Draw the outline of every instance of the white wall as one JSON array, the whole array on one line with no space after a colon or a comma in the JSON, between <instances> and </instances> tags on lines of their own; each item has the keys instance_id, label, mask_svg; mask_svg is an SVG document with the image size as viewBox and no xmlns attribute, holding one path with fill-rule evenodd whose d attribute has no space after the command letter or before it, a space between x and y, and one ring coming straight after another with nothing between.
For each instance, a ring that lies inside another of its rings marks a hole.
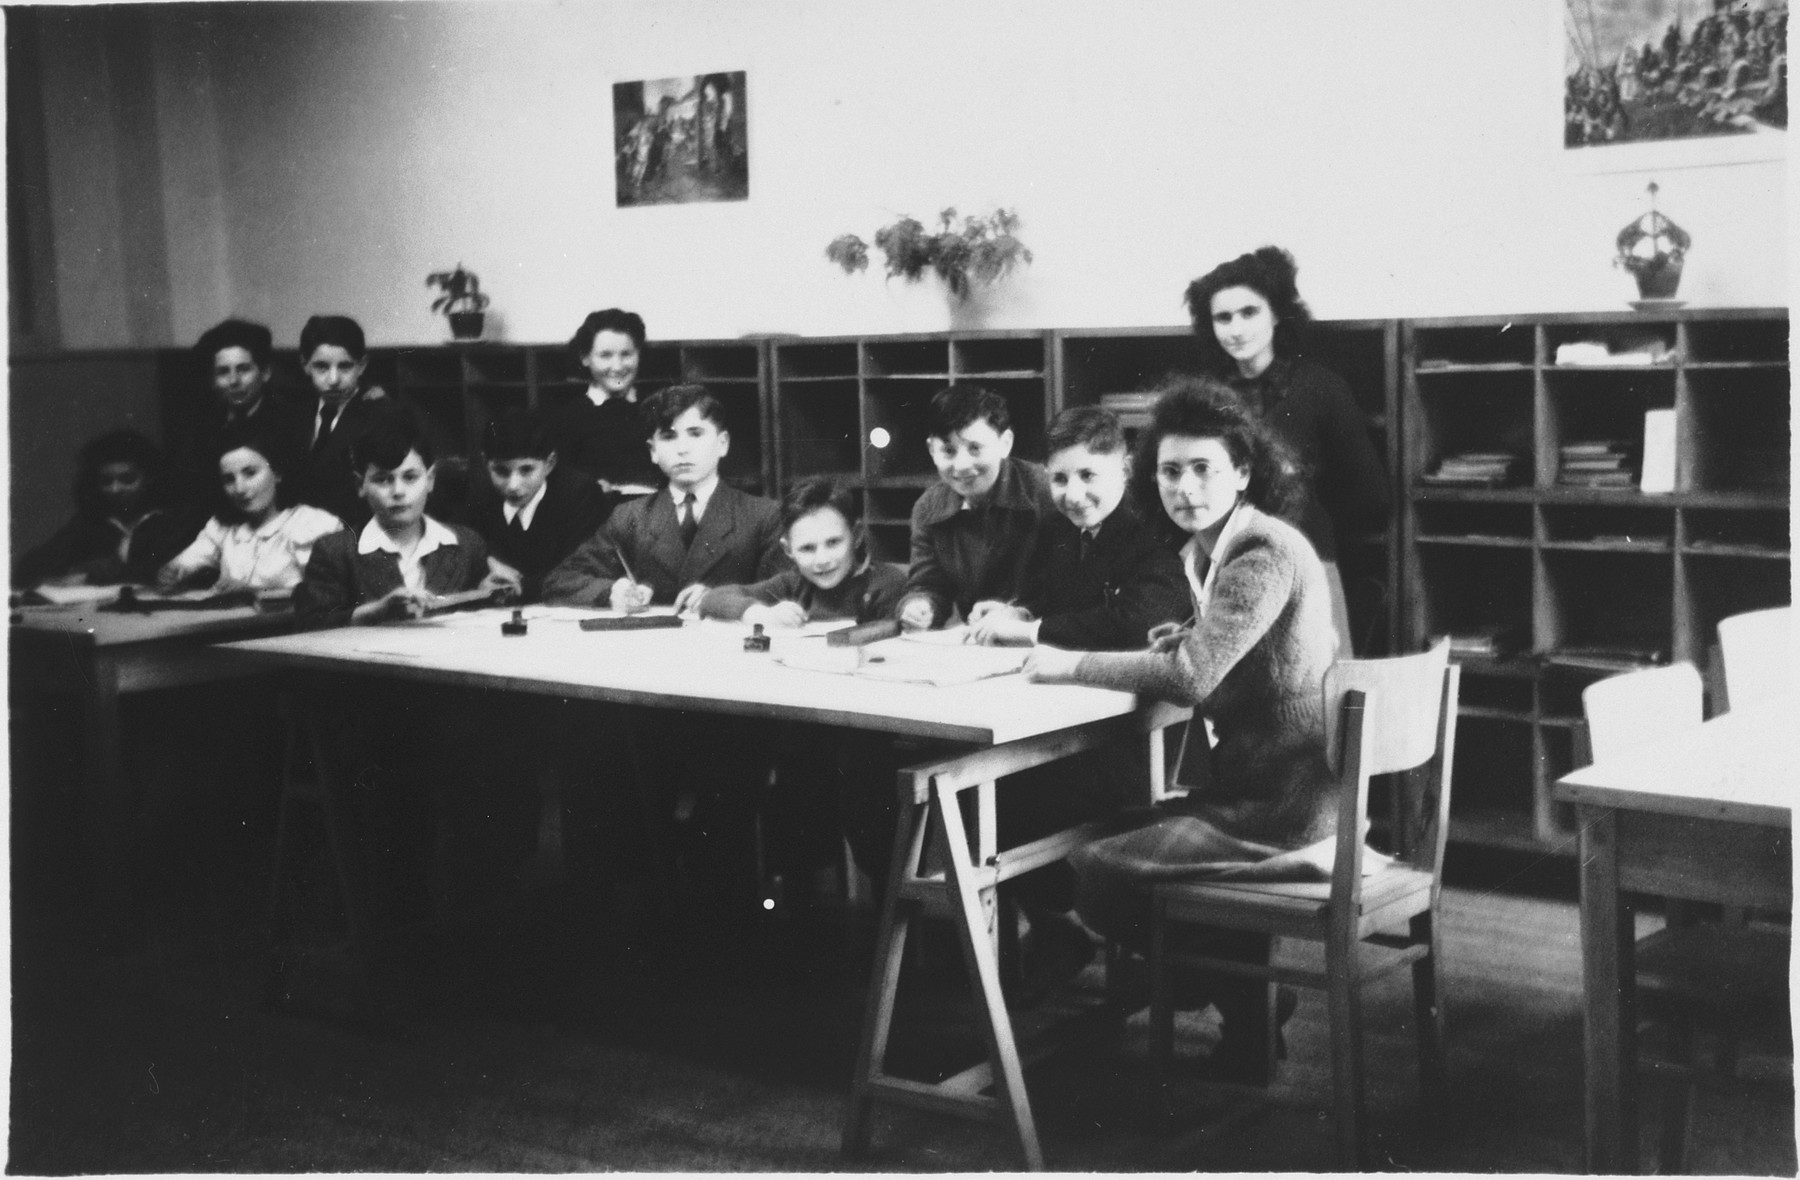
<instances>
[{"instance_id":1,"label":"white wall","mask_svg":"<svg viewBox=\"0 0 1800 1180\"><path fill-rule=\"evenodd\" d=\"M287 343L314 310L355 314L378 344L442 340L422 277L459 260L480 273L506 339L561 340L593 306L636 307L662 337L1181 323L1184 283L1222 258L1273 240L1301 259L1303 290L1321 316L1392 316L1622 308L1636 290L1610 263L1613 233L1640 211L1651 174L1663 185L1659 204L1695 236L1681 294L1696 304L1786 304L1785 168L1776 162L1649 173L1575 174L1558 155L1553 65L1560 7L1537 0L1377 0L1355 5L1278 0L842 3L837 0L606 0L594 3L414 3L183 5L157 10L149 45L156 76L168 257L170 342L186 342L226 313L265 319ZM752 197L741 203L615 209L611 187L610 86L616 80L747 69ZM877 273L845 277L821 256L839 232L869 233L895 214L1016 205L1037 262L989 298L954 313L935 286L888 285ZM104 127L67 72L100 68L99 53L69 36L45 39L54 201L69 208L112 181ZM56 224L66 346L135 343L94 252L119 248L104 201Z\"/></svg>"}]
</instances>

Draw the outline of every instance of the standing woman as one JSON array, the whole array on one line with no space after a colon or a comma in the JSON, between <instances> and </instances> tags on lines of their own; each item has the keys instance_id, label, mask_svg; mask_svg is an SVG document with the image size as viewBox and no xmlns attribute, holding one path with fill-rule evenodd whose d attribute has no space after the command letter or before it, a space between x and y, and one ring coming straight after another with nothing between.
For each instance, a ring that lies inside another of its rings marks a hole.
<instances>
[{"instance_id":1,"label":"standing woman","mask_svg":"<svg viewBox=\"0 0 1800 1180\"><path fill-rule=\"evenodd\" d=\"M637 381L646 335L644 320L634 312L613 308L589 313L571 339L569 348L577 366L588 375L589 385L583 397L549 416L551 439L562 465L575 468L597 484L607 500L601 519L622 501L656 491L662 475L651 461L639 410Z\"/></svg>"},{"instance_id":2,"label":"standing woman","mask_svg":"<svg viewBox=\"0 0 1800 1180\"><path fill-rule=\"evenodd\" d=\"M1368 423L1342 377L1303 356L1305 333L1313 318L1297 290L1295 261L1285 249L1267 246L1218 266L1188 286L1185 299L1209 366L1254 408L1295 455L1310 483L1295 520L1325 565L1340 653L1347 657L1353 652L1344 587L1337 563L1339 535L1384 527L1391 509L1386 473L1370 438Z\"/></svg>"},{"instance_id":3,"label":"standing woman","mask_svg":"<svg viewBox=\"0 0 1800 1180\"><path fill-rule=\"evenodd\" d=\"M1250 864L1330 838L1335 826L1333 781L1325 756L1322 682L1335 648L1329 593L1320 560L1301 532L1281 518L1298 492L1291 460L1271 433L1227 387L1206 378L1188 378L1168 388L1156 405L1140 447L1135 477L1146 515L1186 540L1180 551L1195 609L1190 624L1157 626L1145 651L1075 653L1041 645L1033 650L1025 670L1036 681L1104 686L1193 706L1216 733L1207 786L1160 806L1125 813L1116 831L1074 854L1079 915L1093 928L1140 952L1148 946L1150 883L1217 874L1223 866ZM1266 990L1259 981L1195 974L1182 979L1182 1007L1218 1006L1224 1033L1212 1060L1224 1077L1265 1081ZM1204 930L1201 942L1214 956L1267 962L1270 941L1263 935ZM1282 1019L1291 1012L1292 991L1281 996Z\"/></svg>"}]
</instances>

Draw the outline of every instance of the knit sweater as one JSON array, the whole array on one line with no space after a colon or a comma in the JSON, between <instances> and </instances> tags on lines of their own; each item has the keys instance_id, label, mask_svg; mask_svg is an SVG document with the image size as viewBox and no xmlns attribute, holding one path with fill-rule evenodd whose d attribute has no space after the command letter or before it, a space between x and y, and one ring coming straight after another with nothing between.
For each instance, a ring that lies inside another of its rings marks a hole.
<instances>
[{"instance_id":1,"label":"knit sweater","mask_svg":"<svg viewBox=\"0 0 1800 1180\"><path fill-rule=\"evenodd\" d=\"M1147 652L1089 653L1081 659L1074 679L1081 683L1139 693L1192 706L1212 723L1216 736L1209 787L1185 806L1233 836L1294 849L1328 836L1335 827L1333 780L1325 759L1322 681L1335 647L1328 590L1322 565L1306 538L1294 526L1241 503L1216 552L1210 598L1193 628Z\"/></svg>"}]
</instances>

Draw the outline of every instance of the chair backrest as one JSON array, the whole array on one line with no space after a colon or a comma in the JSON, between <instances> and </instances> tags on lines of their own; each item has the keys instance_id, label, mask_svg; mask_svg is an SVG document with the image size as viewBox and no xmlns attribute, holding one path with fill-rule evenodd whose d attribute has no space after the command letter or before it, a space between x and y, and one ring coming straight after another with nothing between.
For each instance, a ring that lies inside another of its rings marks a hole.
<instances>
[{"instance_id":1,"label":"chair backrest","mask_svg":"<svg viewBox=\"0 0 1800 1180\"><path fill-rule=\"evenodd\" d=\"M1649 668L1615 675L1589 685L1581 694L1592 756L1596 762L1618 757L1660 739L1700 725L1703 720L1703 693L1701 677L1692 663L1680 662L1665 667Z\"/></svg>"},{"instance_id":2,"label":"chair backrest","mask_svg":"<svg viewBox=\"0 0 1800 1180\"><path fill-rule=\"evenodd\" d=\"M1792 607L1781 607L1733 615L1721 620L1718 627L1728 706L1738 707L1786 695L1792 691Z\"/></svg>"},{"instance_id":3,"label":"chair backrest","mask_svg":"<svg viewBox=\"0 0 1800 1180\"><path fill-rule=\"evenodd\" d=\"M1440 878L1447 828L1461 669L1448 661L1449 641L1442 641L1420 654L1378 659L1336 661L1327 672L1323 686L1328 752L1340 784L1337 848L1331 891L1333 903L1354 907L1361 894L1363 831L1370 775L1404 773L1400 786L1408 795L1396 819L1417 831L1394 833L1394 846L1411 864Z\"/></svg>"}]
</instances>

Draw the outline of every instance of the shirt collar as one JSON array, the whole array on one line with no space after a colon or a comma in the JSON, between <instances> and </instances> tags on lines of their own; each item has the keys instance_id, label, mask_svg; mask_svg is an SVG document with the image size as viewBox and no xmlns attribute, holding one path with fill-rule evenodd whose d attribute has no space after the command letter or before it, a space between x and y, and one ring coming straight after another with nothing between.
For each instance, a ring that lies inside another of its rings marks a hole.
<instances>
[{"instance_id":1,"label":"shirt collar","mask_svg":"<svg viewBox=\"0 0 1800 1180\"><path fill-rule=\"evenodd\" d=\"M136 528L152 517L162 515L162 508L152 507L143 512L134 520L128 524L115 516L108 516L107 519L110 524L122 533L128 536L132 535Z\"/></svg>"},{"instance_id":2,"label":"shirt collar","mask_svg":"<svg viewBox=\"0 0 1800 1180\"><path fill-rule=\"evenodd\" d=\"M613 395L601 386L590 384L586 392L587 399L595 406L600 406L611 400L622 400L630 404L635 404L635 397L627 395ZM635 387L631 393L635 394Z\"/></svg>"},{"instance_id":3,"label":"shirt collar","mask_svg":"<svg viewBox=\"0 0 1800 1180\"><path fill-rule=\"evenodd\" d=\"M503 500L502 506L505 522L511 524L515 517L520 518L522 527L529 529L534 519L535 514L547 491L547 480L525 505L517 507Z\"/></svg>"},{"instance_id":4,"label":"shirt collar","mask_svg":"<svg viewBox=\"0 0 1800 1180\"><path fill-rule=\"evenodd\" d=\"M1197 579L1195 575L1198 561L1202 556L1197 538L1191 537L1181 550L1181 556L1198 612L1203 612L1209 601L1220 563L1220 558L1249 521L1252 510L1241 499L1228 516L1215 543L1203 578Z\"/></svg>"},{"instance_id":5,"label":"shirt collar","mask_svg":"<svg viewBox=\"0 0 1800 1180\"><path fill-rule=\"evenodd\" d=\"M427 515L423 518L424 532L414 556L419 559L441 547L458 545L456 534L445 525ZM387 552L399 555L399 547L374 517L363 528L359 536L357 552L362 555L378 552Z\"/></svg>"},{"instance_id":6,"label":"shirt collar","mask_svg":"<svg viewBox=\"0 0 1800 1180\"><path fill-rule=\"evenodd\" d=\"M676 505L678 510L682 499L687 495L693 495L695 502L696 518L704 518L709 503L720 483L720 479L716 472L705 483L682 492L671 485L668 489L672 500Z\"/></svg>"}]
</instances>

